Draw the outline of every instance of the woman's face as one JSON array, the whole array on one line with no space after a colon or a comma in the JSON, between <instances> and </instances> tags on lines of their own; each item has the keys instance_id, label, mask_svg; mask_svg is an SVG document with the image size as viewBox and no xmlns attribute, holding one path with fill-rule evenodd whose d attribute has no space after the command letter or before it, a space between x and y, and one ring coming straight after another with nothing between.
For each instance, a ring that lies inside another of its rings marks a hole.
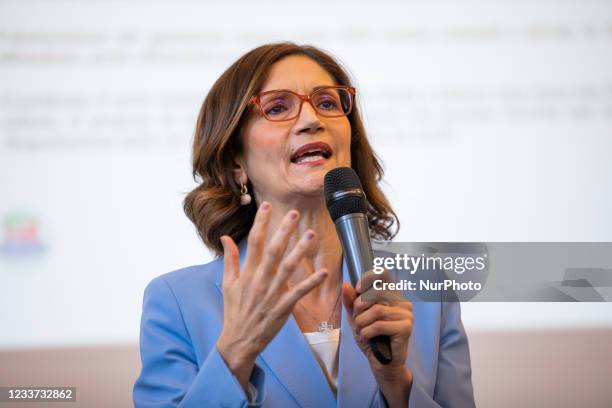
<instances>
[{"instance_id":1,"label":"woman's face","mask_svg":"<svg viewBox=\"0 0 612 408\"><path fill-rule=\"evenodd\" d=\"M257 201L267 200L290 202L305 196L322 196L324 174L333 168L351 165L350 150L351 128L349 120L346 116L331 118L319 116L309 103L304 103L299 116L295 119L284 122L272 122L267 120L257 108L244 127L242 133L243 152L241 160L246 176L252 183ZM279 61L272 66L267 80L262 87L261 92L284 89L304 95L310 94L316 87L333 85L337 85L329 74L314 61L306 56L289 56ZM306 150L311 150L309 154L300 155ZM315 151L321 149L320 154ZM309 146L313 143L322 143Z\"/></svg>"}]
</instances>

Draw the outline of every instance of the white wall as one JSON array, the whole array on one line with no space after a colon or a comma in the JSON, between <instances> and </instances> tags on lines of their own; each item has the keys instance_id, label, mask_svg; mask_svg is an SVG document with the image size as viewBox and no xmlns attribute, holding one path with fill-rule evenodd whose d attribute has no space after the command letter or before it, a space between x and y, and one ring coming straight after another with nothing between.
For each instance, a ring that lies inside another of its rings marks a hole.
<instances>
[{"instance_id":1,"label":"white wall","mask_svg":"<svg viewBox=\"0 0 612 408\"><path fill-rule=\"evenodd\" d=\"M386 166L389 195L402 221L401 241L612 241L612 163L612 4L604 1L564 1L378 2L310 1L283 7L269 0L203 3L195 1L6 1L0 2L0 223L0 347L137 342L143 288L150 279L164 272L210 259L181 209L182 196L193 187L189 168L190 141L199 106L211 84L229 64L253 47L268 41L289 40L317 45L331 52L344 62L356 80L370 138ZM612 306L594 304L464 304L464 320L468 330L510 330L527 328L612 326ZM20 221L21 238L9 237L11 220ZM39 243L43 251L26 253ZM23 233L28 224L33 235Z\"/></svg>"}]
</instances>

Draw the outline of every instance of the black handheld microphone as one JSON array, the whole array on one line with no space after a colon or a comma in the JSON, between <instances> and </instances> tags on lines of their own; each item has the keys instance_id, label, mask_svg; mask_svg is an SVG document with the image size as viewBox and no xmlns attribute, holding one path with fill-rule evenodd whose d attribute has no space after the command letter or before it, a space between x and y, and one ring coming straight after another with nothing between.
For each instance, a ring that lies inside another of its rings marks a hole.
<instances>
[{"instance_id":1,"label":"black handheld microphone","mask_svg":"<svg viewBox=\"0 0 612 408\"><path fill-rule=\"evenodd\" d=\"M360 181L354 170L349 167L339 167L328 172L324 179L324 190L327 208L336 227L342 246L347 263L351 283L354 287L362 274L372 270L373 264L373 254L371 245L367 215L367 209L366 198ZM387 364L392 361L392 354L389 336L382 335L370 339L370 346L373 353L380 363Z\"/></svg>"}]
</instances>

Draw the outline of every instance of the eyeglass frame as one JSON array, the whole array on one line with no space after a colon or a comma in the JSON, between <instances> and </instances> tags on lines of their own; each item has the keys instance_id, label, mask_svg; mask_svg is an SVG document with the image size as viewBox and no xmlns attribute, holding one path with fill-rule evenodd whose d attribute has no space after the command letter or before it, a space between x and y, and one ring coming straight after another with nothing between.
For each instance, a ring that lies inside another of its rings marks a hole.
<instances>
[{"instance_id":1,"label":"eyeglass frame","mask_svg":"<svg viewBox=\"0 0 612 408\"><path fill-rule=\"evenodd\" d=\"M251 97L250 103L256 105L264 118L269 121L274 122L283 122L296 119L300 115L304 102L308 102L317 114L320 114L319 110L314 106L311 98L313 94L325 89L344 89L350 94L350 104L347 112L342 114L329 116L327 115L320 115L327 118L334 118L348 116L352 111L356 94L356 89L351 86L346 86L340 85L338 86L324 86L318 87L309 94L307 95L303 95L287 89L272 90L260 93ZM271 119L266 115L262 106L261 105L261 97L274 92L285 92L290 93L298 97L300 101L300 105L295 116L287 119Z\"/></svg>"}]
</instances>

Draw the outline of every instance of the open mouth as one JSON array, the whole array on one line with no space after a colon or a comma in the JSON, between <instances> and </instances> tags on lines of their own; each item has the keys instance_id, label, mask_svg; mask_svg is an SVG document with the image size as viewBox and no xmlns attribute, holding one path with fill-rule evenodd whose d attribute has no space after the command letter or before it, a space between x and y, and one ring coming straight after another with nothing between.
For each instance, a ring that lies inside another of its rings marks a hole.
<instances>
[{"instance_id":1,"label":"open mouth","mask_svg":"<svg viewBox=\"0 0 612 408\"><path fill-rule=\"evenodd\" d=\"M295 164L300 164L317 163L330 158L332 154L332 150L330 146L323 142L314 142L302 146L293 153L291 157L291 162Z\"/></svg>"}]
</instances>

